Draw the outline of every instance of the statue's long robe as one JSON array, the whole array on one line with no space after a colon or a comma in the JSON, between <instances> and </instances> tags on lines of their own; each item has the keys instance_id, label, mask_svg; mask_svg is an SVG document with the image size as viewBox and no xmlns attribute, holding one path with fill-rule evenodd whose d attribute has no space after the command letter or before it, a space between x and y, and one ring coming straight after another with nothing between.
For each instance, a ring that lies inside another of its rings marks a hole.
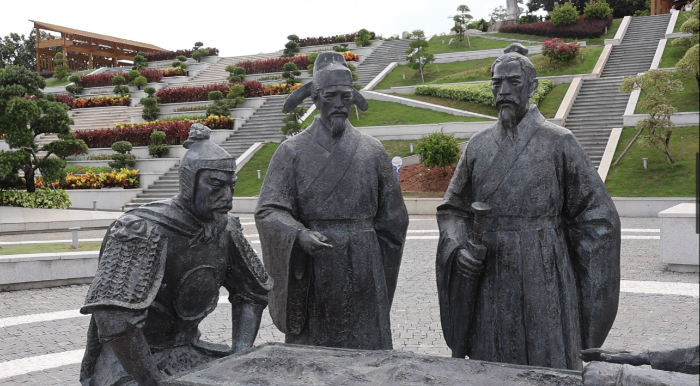
<instances>
[{"instance_id":1,"label":"statue's long robe","mask_svg":"<svg viewBox=\"0 0 700 386\"><path fill-rule=\"evenodd\" d=\"M604 184L573 134L565 128L547 122L534 105L517 127L517 137L513 140L498 123L472 136L459 162L442 204L438 207L439 241L436 270L443 333L451 349L462 345L470 359L559 368L582 369L578 350L602 345L613 323L618 307L620 273L620 226L619 217ZM470 211L471 203L479 201L489 203L494 208L485 220L483 241L488 250L480 280L474 281L456 271L454 257L458 249L465 248L472 237L473 217ZM464 292L468 287L475 288L475 296Z\"/></svg>"},{"instance_id":2,"label":"statue's long robe","mask_svg":"<svg viewBox=\"0 0 700 386\"><path fill-rule=\"evenodd\" d=\"M275 324L285 334L287 343L362 349L392 349L392 341L389 314L398 275L408 221L407 213L398 182L387 154L379 141L358 131L348 123L340 138L334 139L318 117L311 126L298 135L283 142L273 156L264 181L255 218L261 241L264 265L276 283L269 297L270 313ZM306 229L322 233L333 247L317 257L306 256L296 241L298 233Z\"/></svg>"}]
</instances>

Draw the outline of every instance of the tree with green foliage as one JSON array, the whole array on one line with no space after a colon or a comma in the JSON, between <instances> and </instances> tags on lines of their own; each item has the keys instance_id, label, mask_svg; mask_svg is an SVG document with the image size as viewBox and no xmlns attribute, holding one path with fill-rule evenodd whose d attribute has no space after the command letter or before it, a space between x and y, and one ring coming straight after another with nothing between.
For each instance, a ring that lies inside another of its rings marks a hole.
<instances>
[{"instance_id":1,"label":"tree with green foliage","mask_svg":"<svg viewBox=\"0 0 700 386\"><path fill-rule=\"evenodd\" d=\"M113 93L114 93L122 97L123 97L128 94L129 94L130 90L128 86L123 86L126 81L126 80L123 76L119 75L117 75L112 78L112 82L115 86L114 90L113 88Z\"/></svg>"},{"instance_id":2,"label":"tree with green foliage","mask_svg":"<svg viewBox=\"0 0 700 386\"><path fill-rule=\"evenodd\" d=\"M293 85L301 82L295 77L301 75L301 73L298 69L297 65L292 62L288 62L283 65L283 70L282 77L286 80L286 84Z\"/></svg>"},{"instance_id":3,"label":"tree with green foliage","mask_svg":"<svg viewBox=\"0 0 700 386\"><path fill-rule=\"evenodd\" d=\"M132 69L135 70L145 70L147 67L146 63L148 60L143 52L139 52L135 55L134 60L133 59L134 64Z\"/></svg>"},{"instance_id":4,"label":"tree with green foliage","mask_svg":"<svg viewBox=\"0 0 700 386\"><path fill-rule=\"evenodd\" d=\"M232 83L244 81L246 73L246 72L245 68L236 66L234 65L229 65L225 67L225 71L229 72L230 75L227 78L228 81Z\"/></svg>"},{"instance_id":5,"label":"tree with green foliage","mask_svg":"<svg viewBox=\"0 0 700 386\"><path fill-rule=\"evenodd\" d=\"M171 63L172 67L176 68L180 68L184 70L186 70L188 66L187 62L186 64L187 57L183 55L180 55L176 57L177 60Z\"/></svg>"},{"instance_id":6,"label":"tree with green foliage","mask_svg":"<svg viewBox=\"0 0 700 386\"><path fill-rule=\"evenodd\" d=\"M202 58L209 55L210 54L209 50L203 49L202 50L203 43L201 42L196 42L194 46L194 50L191 56L194 59L199 63L201 59Z\"/></svg>"},{"instance_id":7,"label":"tree with green foliage","mask_svg":"<svg viewBox=\"0 0 700 386\"><path fill-rule=\"evenodd\" d=\"M466 28L469 29L476 29L481 31L484 32L488 31L489 26L490 28L490 23L488 22L483 18L479 19L479 20L469 23Z\"/></svg>"},{"instance_id":8,"label":"tree with green foliage","mask_svg":"<svg viewBox=\"0 0 700 386\"><path fill-rule=\"evenodd\" d=\"M284 124L281 129L282 133L288 136L292 136L297 134L304 130L308 126L305 122L301 121L301 119L307 111L308 109L302 106L298 106L290 111L282 120Z\"/></svg>"},{"instance_id":9,"label":"tree with green foliage","mask_svg":"<svg viewBox=\"0 0 700 386\"><path fill-rule=\"evenodd\" d=\"M157 104L159 98L155 96L156 89L152 87L147 87L143 90L147 95L147 97L141 99L140 102L143 106L142 117L145 121L152 121L157 120L160 110Z\"/></svg>"},{"instance_id":10,"label":"tree with green foliage","mask_svg":"<svg viewBox=\"0 0 700 386\"><path fill-rule=\"evenodd\" d=\"M490 20L495 23L496 22L500 22L505 20L507 16L507 9L501 5L491 8L491 12L489 14Z\"/></svg>"},{"instance_id":11,"label":"tree with green foliage","mask_svg":"<svg viewBox=\"0 0 700 386\"><path fill-rule=\"evenodd\" d=\"M245 87L241 84L229 85L228 91L225 97L221 91L211 91L208 95L208 99L214 102L210 105L209 105L206 111L207 116L215 115L218 116L230 116L230 109L235 108L238 104L243 103L245 99L244 97Z\"/></svg>"},{"instance_id":12,"label":"tree with green foliage","mask_svg":"<svg viewBox=\"0 0 700 386\"><path fill-rule=\"evenodd\" d=\"M563 26L568 25L575 24L578 18L579 12L572 3L568 2L564 2L563 4L555 4L554 9L550 12L551 20L552 24L556 26Z\"/></svg>"},{"instance_id":13,"label":"tree with green foliage","mask_svg":"<svg viewBox=\"0 0 700 386\"><path fill-rule=\"evenodd\" d=\"M416 152L420 157L421 162L427 167L441 167L444 176L448 174L446 168L459 161L460 149L458 141L454 137L454 135L447 135L442 131L430 134L418 141Z\"/></svg>"},{"instance_id":14,"label":"tree with green foliage","mask_svg":"<svg viewBox=\"0 0 700 386\"><path fill-rule=\"evenodd\" d=\"M297 35L292 35L287 36L288 40L289 41L285 44L285 48L283 52L282 57L292 57L296 55L299 51L299 42L298 44L299 39Z\"/></svg>"},{"instance_id":15,"label":"tree with green foliage","mask_svg":"<svg viewBox=\"0 0 700 386\"><path fill-rule=\"evenodd\" d=\"M141 75L140 75L133 79L133 80L131 83L132 85L137 87L138 90L141 90L141 86L142 87L148 83L148 82L147 78Z\"/></svg>"},{"instance_id":16,"label":"tree with green foliage","mask_svg":"<svg viewBox=\"0 0 700 386\"><path fill-rule=\"evenodd\" d=\"M82 92L84 88L78 85L80 81L80 76L76 74L72 75L71 75L68 79L68 80L73 83L67 86L66 87L66 91L67 91L73 95L76 96Z\"/></svg>"},{"instance_id":17,"label":"tree with green foliage","mask_svg":"<svg viewBox=\"0 0 700 386\"><path fill-rule=\"evenodd\" d=\"M409 42L409 49L405 51L407 55L407 67L420 71L423 83L424 83L423 74L423 69L427 64L432 63L435 59L433 54L428 52L429 42L426 40L417 40Z\"/></svg>"},{"instance_id":18,"label":"tree with green foliage","mask_svg":"<svg viewBox=\"0 0 700 386\"><path fill-rule=\"evenodd\" d=\"M338 45L333 46L333 50L337 52L343 52L348 51L348 45L347 40L345 35L338 35L335 40L335 42L339 44Z\"/></svg>"},{"instance_id":19,"label":"tree with green foliage","mask_svg":"<svg viewBox=\"0 0 700 386\"><path fill-rule=\"evenodd\" d=\"M70 68L67 64L66 66L67 60L61 52L57 52L54 59L54 72L53 77L62 82L67 78L70 72Z\"/></svg>"},{"instance_id":20,"label":"tree with green foliage","mask_svg":"<svg viewBox=\"0 0 700 386\"><path fill-rule=\"evenodd\" d=\"M457 9L460 13L453 16L453 21L455 22L455 26L451 30L457 33L459 37L459 42L462 42L464 39L466 28L469 23L474 17L470 14L469 15L470 9L467 5L458 5ZM466 33L469 47L471 48L471 46L468 34Z\"/></svg>"},{"instance_id":21,"label":"tree with green foliage","mask_svg":"<svg viewBox=\"0 0 700 386\"><path fill-rule=\"evenodd\" d=\"M371 45L371 36L370 32L366 29L365 30L364 28L359 30L356 36L355 40L355 44L359 47L365 47Z\"/></svg>"},{"instance_id":22,"label":"tree with green foliage","mask_svg":"<svg viewBox=\"0 0 700 386\"><path fill-rule=\"evenodd\" d=\"M119 154L110 155L111 162L108 162L109 167L116 170L125 169L131 169L135 166L136 162L136 157L132 154L128 153L132 150L132 144L127 141L117 141L112 144L111 149Z\"/></svg>"},{"instance_id":23,"label":"tree with green foliage","mask_svg":"<svg viewBox=\"0 0 700 386\"><path fill-rule=\"evenodd\" d=\"M68 108L64 103L55 102L53 95L44 95L41 90L45 87L45 80L33 71L17 66L9 66L0 76L0 134L12 150L0 152L0 187L14 187L22 183L17 174L21 169L25 177L25 185L27 192L35 192L34 177L38 169L46 182L53 182L65 177L66 156L87 153L87 145L81 140L76 140L68 125L73 123L67 114ZM57 134L59 139L39 147L34 139L41 134ZM40 158L38 152L46 152Z\"/></svg>"},{"instance_id":24,"label":"tree with green foliage","mask_svg":"<svg viewBox=\"0 0 700 386\"><path fill-rule=\"evenodd\" d=\"M639 99L638 106L644 111L649 111L649 117L638 121L636 125L638 132L618 158L613 165L617 165L632 145L638 140L642 146L652 147L664 153L669 164L674 162L670 150L670 142L675 125L670 117L678 111L670 105L667 96L682 92L684 87L681 81L673 79L674 71L650 70L643 74L626 78L620 88L620 92L629 93L635 90L640 90L644 97ZM645 131L646 135L642 136Z\"/></svg>"},{"instance_id":25,"label":"tree with green foliage","mask_svg":"<svg viewBox=\"0 0 700 386\"><path fill-rule=\"evenodd\" d=\"M690 17L685 21L681 27L681 32L691 33L693 36L677 38L673 41L673 45L687 48L685 55L676 65L677 69L684 73L695 77L700 88L700 63L699 56L700 50L699 46L700 14L700 2L696 0L691 3L692 8Z\"/></svg>"},{"instance_id":26,"label":"tree with green foliage","mask_svg":"<svg viewBox=\"0 0 700 386\"><path fill-rule=\"evenodd\" d=\"M26 39L24 34L11 33L0 40L0 69L12 65L23 67L30 70L35 70L36 64L36 56L35 49L36 39L33 27L31 32ZM41 32L42 37L45 38L47 34L45 32Z\"/></svg>"}]
</instances>

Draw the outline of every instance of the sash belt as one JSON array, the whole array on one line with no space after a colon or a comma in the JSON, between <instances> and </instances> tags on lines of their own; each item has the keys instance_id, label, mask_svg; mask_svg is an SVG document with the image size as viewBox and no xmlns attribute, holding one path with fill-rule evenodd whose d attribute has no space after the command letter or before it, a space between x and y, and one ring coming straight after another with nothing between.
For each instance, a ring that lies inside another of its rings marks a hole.
<instances>
[{"instance_id":1,"label":"sash belt","mask_svg":"<svg viewBox=\"0 0 700 386\"><path fill-rule=\"evenodd\" d=\"M374 229L372 216L367 218L355 219L307 219L303 221L306 227L312 230L320 229L321 230L333 231L354 232L366 230L372 230Z\"/></svg>"},{"instance_id":2,"label":"sash belt","mask_svg":"<svg viewBox=\"0 0 700 386\"><path fill-rule=\"evenodd\" d=\"M527 217L487 217L484 221L484 232L513 231L539 230L546 229L559 228L562 224L562 220L560 216L548 216L544 217L535 218Z\"/></svg>"}]
</instances>

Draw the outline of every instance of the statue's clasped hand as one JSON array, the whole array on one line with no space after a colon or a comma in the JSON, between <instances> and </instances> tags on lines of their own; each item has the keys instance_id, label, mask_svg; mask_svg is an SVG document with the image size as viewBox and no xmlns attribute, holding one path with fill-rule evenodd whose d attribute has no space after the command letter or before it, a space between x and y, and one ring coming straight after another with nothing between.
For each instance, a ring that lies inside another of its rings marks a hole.
<instances>
[{"instance_id":1,"label":"statue's clasped hand","mask_svg":"<svg viewBox=\"0 0 700 386\"><path fill-rule=\"evenodd\" d=\"M327 237L320 233L320 232L308 230L304 230L299 233L298 239L300 247L309 255L314 256L318 256L322 252L327 249L334 248L331 244L325 243L328 241Z\"/></svg>"},{"instance_id":2,"label":"statue's clasped hand","mask_svg":"<svg viewBox=\"0 0 700 386\"><path fill-rule=\"evenodd\" d=\"M478 278L483 270L483 262L486 256L487 251L487 247L483 245L476 245L469 241L467 248L458 249L456 258L456 262L459 272L468 277L476 279Z\"/></svg>"}]
</instances>

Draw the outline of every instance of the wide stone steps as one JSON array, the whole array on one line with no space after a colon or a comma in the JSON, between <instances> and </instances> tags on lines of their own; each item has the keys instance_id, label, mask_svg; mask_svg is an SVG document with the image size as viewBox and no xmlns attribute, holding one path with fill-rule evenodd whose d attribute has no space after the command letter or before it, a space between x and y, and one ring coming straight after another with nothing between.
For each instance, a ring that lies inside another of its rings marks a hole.
<instances>
[{"instance_id":1,"label":"wide stone steps","mask_svg":"<svg viewBox=\"0 0 700 386\"><path fill-rule=\"evenodd\" d=\"M142 107L106 107L104 108L91 108L70 110L68 114L73 119L74 123L71 127L72 130L85 130L94 129L113 128L116 123L130 122L130 115L140 115L142 112Z\"/></svg>"},{"instance_id":2,"label":"wide stone steps","mask_svg":"<svg viewBox=\"0 0 700 386\"><path fill-rule=\"evenodd\" d=\"M602 78L625 76L630 76L649 70L658 45L659 40L664 38L666 28L670 19L670 14L643 17L633 17L624 37L620 45L614 46L610 56L601 75Z\"/></svg>"},{"instance_id":3,"label":"wide stone steps","mask_svg":"<svg viewBox=\"0 0 700 386\"><path fill-rule=\"evenodd\" d=\"M365 86L375 78L380 72L384 70L389 63L404 60L406 55L405 51L409 48L409 44L410 40L395 40L391 41L385 41L381 46L376 49L365 59L363 63L359 65L356 71L359 77L357 83L363 86Z\"/></svg>"}]
</instances>

